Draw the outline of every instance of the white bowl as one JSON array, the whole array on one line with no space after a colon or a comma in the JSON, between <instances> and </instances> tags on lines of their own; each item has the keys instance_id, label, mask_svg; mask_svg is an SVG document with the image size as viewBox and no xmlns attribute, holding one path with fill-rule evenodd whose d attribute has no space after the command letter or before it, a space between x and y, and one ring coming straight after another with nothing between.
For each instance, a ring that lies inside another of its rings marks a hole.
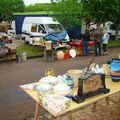
<instances>
[{"instance_id":1,"label":"white bowl","mask_svg":"<svg viewBox=\"0 0 120 120\"><path fill-rule=\"evenodd\" d=\"M69 94L70 92L70 87L64 83L60 83L56 85L53 89L55 94L57 94L65 96Z\"/></svg>"},{"instance_id":2,"label":"white bowl","mask_svg":"<svg viewBox=\"0 0 120 120\"><path fill-rule=\"evenodd\" d=\"M35 88L38 92L42 92L41 93L49 91L53 89L53 86L49 84L45 83L43 83L39 85Z\"/></svg>"}]
</instances>

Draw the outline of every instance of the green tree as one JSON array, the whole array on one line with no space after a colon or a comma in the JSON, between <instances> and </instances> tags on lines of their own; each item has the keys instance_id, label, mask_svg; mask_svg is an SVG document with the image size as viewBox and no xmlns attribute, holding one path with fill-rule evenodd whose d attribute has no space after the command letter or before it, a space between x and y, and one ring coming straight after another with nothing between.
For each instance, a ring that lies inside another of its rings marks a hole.
<instances>
[{"instance_id":1,"label":"green tree","mask_svg":"<svg viewBox=\"0 0 120 120\"><path fill-rule=\"evenodd\" d=\"M104 23L108 21L112 21L116 26L116 39L118 39L118 32L120 28L120 0L111 0L113 1L107 0L52 0L52 4L51 4L50 8L53 12L55 14L60 14L59 20L69 26L72 23L76 23L80 24L81 20L84 20L87 26L89 27L89 24L92 22L96 23L98 26L102 23ZM54 2L55 1L57 2Z\"/></svg>"},{"instance_id":2,"label":"green tree","mask_svg":"<svg viewBox=\"0 0 120 120\"><path fill-rule=\"evenodd\" d=\"M103 16L105 16L104 9L104 5L102 1L103 0L81 0L81 2L83 6L84 10L83 11L83 17L85 21L89 24L90 22L94 22L98 25L104 21L105 21L105 17Z\"/></svg>"},{"instance_id":3,"label":"green tree","mask_svg":"<svg viewBox=\"0 0 120 120\"><path fill-rule=\"evenodd\" d=\"M83 9L81 4L82 3L78 2L78 0L56 0L56 2L52 1L51 6L50 4L49 10L51 10L56 16L58 21L59 21L66 27L70 26L69 27L74 24L79 24L81 23L82 9Z\"/></svg>"},{"instance_id":4,"label":"green tree","mask_svg":"<svg viewBox=\"0 0 120 120\"><path fill-rule=\"evenodd\" d=\"M120 26L120 0L111 0L113 1L105 0L81 0L84 10L84 15L86 19L86 20L91 21L97 23L97 25L101 25L99 24L104 23L108 21L113 21L111 22L115 23L116 27L116 39L118 39L118 33Z\"/></svg>"},{"instance_id":5,"label":"green tree","mask_svg":"<svg viewBox=\"0 0 120 120\"><path fill-rule=\"evenodd\" d=\"M0 3L0 21L4 20L7 21L5 20L9 21L12 20L13 16L13 13L16 12L23 12L24 10L25 5L24 4L23 0L1 0Z\"/></svg>"},{"instance_id":6,"label":"green tree","mask_svg":"<svg viewBox=\"0 0 120 120\"><path fill-rule=\"evenodd\" d=\"M108 19L106 20L109 20L113 22L115 24L116 28L116 38L114 39L118 40L119 36L120 24L120 0L113 0L108 3L110 4L106 4L110 7L106 7L105 12L106 10L106 16L108 16ZM105 0L107 1L109 0ZM108 14L107 15L107 13L108 13Z\"/></svg>"},{"instance_id":7,"label":"green tree","mask_svg":"<svg viewBox=\"0 0 120 120\"><path fill-rule=\"evenodd\" d=\"M30 5L25 7L25 11L27 12L31 12L42 11L48 11L48 10L49 6L48 8L49 4L33 4L35 5L32 4Z\"/></svg>"}]
</instances>

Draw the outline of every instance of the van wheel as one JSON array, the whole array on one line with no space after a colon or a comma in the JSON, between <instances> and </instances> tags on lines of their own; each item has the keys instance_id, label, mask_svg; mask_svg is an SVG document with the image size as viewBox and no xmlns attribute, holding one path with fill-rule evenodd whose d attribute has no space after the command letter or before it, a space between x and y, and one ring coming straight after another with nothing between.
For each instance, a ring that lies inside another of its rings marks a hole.
<instances>
[{"instance_id":1,"label":"van wheel","mask_svg":"<svg viewBox=\"0 0 120 120\"><path fill-rule=\"evenodd\" d=\"M30 43L28 41L24 41L24 43L28 45Z\"/></svg>"},{"instance_id":2,"label":"van wheel","mask_svg":"<svg viewBox=\"0 0 120 120\"><path fill-rule=\"evenodd\" d=\"M20 38L24 41L25 41L25 37Z\"/></svg>"}]
</instances>

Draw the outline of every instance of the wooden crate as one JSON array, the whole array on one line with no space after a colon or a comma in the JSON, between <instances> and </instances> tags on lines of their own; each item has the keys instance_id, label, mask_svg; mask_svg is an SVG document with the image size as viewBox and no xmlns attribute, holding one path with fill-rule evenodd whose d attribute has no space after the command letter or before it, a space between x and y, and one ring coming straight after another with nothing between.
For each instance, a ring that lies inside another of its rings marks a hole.
<instances>
[{"instance_id":1,"label":"wooden crate","mask_svg":"<svg viewBox=\"0 0 120 120\"><path fill-rule=\"evenodd\" d=\"M53 61L54 59L53 50L52 49L46 50L48 49L44 49L44 60L47 61Z\"/></svg>"}]
</instances>

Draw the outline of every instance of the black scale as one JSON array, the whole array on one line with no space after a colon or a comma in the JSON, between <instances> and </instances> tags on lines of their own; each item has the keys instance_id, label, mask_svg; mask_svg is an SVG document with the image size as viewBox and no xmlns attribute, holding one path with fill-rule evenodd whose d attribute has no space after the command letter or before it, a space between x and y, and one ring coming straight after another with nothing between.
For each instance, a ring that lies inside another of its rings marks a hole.
<instances>
[{"instance_id":1,"label":"black scale","mask_svg":"<svg viewBox=\"0 0 120 120\"><path fill-rule=\"evenodd\" d=\"M78 90L77 95L73 96L73 98L72 98L75 102L79 103L84 101L85 99L96 95L102 93L106 94L106 93L110 92L110 89L106 88L105 81L105 74L104 74L88 73L83 76L84 77L79 78L78 85Z\"/></svg>"}]
</instances>

